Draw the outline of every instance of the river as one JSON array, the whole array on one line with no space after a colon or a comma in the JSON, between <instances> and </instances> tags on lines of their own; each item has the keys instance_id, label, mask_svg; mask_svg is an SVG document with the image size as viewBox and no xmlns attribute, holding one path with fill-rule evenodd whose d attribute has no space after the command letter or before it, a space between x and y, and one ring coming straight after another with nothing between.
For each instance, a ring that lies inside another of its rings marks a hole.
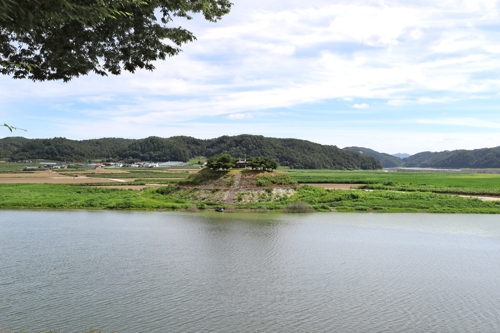
<instances>
[{"instance_id":1,"label":"river","mask_svg":"<svg viewBox=\"0 0 500 333\"><path fill-rule=\"evenodd\" d=\"M397 214L364 214L318 213L304 215L260 214L83 211L0 211L0 331L36 331L80 332L91 327L116 332L457 332L500 332L500 218L496 215Z\"/></svg>"}]
</instances>

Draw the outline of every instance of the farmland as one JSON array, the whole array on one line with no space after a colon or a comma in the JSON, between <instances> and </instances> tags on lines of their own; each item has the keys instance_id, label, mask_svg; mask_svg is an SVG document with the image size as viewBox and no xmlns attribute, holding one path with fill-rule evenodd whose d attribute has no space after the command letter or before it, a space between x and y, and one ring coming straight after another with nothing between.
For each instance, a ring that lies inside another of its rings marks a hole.
<instances>
[{"instance_id":1,"label":"farmland","mask_svg":"<svg viewBox=\"0 0 500 333\"><path fill-rule=\"evenodd\" d=\"M500 201L493 200L500 197L500 174L410 172L403 173L376 171L344 171L280 169L274 177L288 177L290 184L285 192L279 182L270 182L266 173L242 172L235 170L228 172L206 172L201 175L214 183L205 184L191 181L189 177L198 170L124 168L102 169L71 169L35 171L20 171L18 167L0 162L0 209L105 209L180 210L195 211L224 206L227 210L262 211L292 211L290 207L303 207L304 211L383 212L479 213L500 213ZM185 185L175 185L180 182Z\"/></svg>"}]
</instances>

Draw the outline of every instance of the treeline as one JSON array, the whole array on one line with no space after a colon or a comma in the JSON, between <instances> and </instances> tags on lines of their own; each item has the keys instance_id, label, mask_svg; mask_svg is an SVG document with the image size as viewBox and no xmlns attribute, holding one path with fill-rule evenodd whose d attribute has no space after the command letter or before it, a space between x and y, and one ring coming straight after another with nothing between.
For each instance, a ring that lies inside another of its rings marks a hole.
<instances>
[{"instance_id":1,"label":"treeline","mask_svg":"<svg viewBox=\"0 0 500 333\"><path fill-rule=\"evenodd\" d=\"M27 139L26 138L5 138L0 141L0 154L0 158L5 158L13 161L37 159L45 159L72 162L82 162L91 159L113 159L118 157L119 152L127 148L135 140L126 139L108 138L76 141L58 137L50 139Z\"/></svg>"},{"instance_id":2,"label":"treeline","mask_svg":"<svg viewBox=\"0 0 500 333\"><path fill-rule=\"evenodd\" d=\"M280 165L303 169L335 169L346 170L365 169L369 170L382 168L381 163L374 158L357 153L340 149L336 146L322 145L308 141L295 139L281 139L252 135L239 135L237 136L223 136L218 138L206 140L183 136L179 136L168 138L152 137L136 140L129 139L109 138L77 141L64 138L42 139L6 138L0 140L0 158L9 159L13 161L35 159L48 159L72 162L79 162L98 159L106 160L165 161L186 161L197 156L209 157L220 154L228 154L236 158L243 158L257 156L265 156L275 159Z\"/></svg>"},{"instance_id":3,"label":"treeline","mask_svg":"<svg viewBox=\"0 0 500 333\"><path fill-rule=\"evenodd\" d=\"M356 147L346 147L345 150L356 151L366 156L372 156L381 162L384 168L399 167L443 168L500 168L500 147L490 148L485 148L473 150L459 150L436 152L423 152L412 155L407 158L401 159L388 154L377 152L368 148Z\"/></svg>"}]
</instances>

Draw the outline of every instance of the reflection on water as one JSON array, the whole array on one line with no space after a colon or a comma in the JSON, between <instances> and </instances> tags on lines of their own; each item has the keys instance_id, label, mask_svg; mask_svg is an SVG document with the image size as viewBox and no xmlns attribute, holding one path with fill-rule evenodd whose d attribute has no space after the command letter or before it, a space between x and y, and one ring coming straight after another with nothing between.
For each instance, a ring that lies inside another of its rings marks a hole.
<instances>
[{"instance_id":1,"label":"reflection on water","mask_svg":"<svg viewBox=\"0 0 500 333\"><path fill-rule=\"evenodd\" d=\"M122 332L447 332L498 332L500 313L500 223L497 216L479 215L381 214L316 214L304 215L242 214L193 214L137 212L50 212L0 211L0 327L9 330L57 330L63 332L75 332L91 327Z\"/></svg>"}]
</instances>

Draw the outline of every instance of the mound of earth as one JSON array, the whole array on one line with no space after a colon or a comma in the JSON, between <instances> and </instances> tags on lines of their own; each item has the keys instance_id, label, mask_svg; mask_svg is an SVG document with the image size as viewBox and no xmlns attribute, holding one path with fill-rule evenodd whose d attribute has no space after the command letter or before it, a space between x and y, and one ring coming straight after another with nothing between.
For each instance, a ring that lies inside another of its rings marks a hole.
<instances>
[{"instance_id":1,"label":"mound of earth","mask_svg":"<svg viewBox=\"0 0 500 333\"><path fill-rule=\"evenodd\" d=\"M238 190L253 189L257 189L261 190L267 188L295 188L297 182L286 175L276 172L259 171L249 170L214 171L208 169L202 169L198 173L190 175L185 181L177 183L182 187L195 187L201 189L233 189Z\"/></svg>"},{"instance_id":2,"label":"mound of earth","mask_svg":"<svg viewBox=\"0 0 500 333\"><path fill-rule=\"evenodd\" d=\"M197 173L189 176L185 181L178 183L180 190L190 190L185 193L191 200L216 202L230 205L234 203L244 203L281 200L285 197L289 197L295 193L295 189L297 182L289 177L280 173L273 172L246 170L216 171L204 169Z\"/></svg>"}]
</instances>

